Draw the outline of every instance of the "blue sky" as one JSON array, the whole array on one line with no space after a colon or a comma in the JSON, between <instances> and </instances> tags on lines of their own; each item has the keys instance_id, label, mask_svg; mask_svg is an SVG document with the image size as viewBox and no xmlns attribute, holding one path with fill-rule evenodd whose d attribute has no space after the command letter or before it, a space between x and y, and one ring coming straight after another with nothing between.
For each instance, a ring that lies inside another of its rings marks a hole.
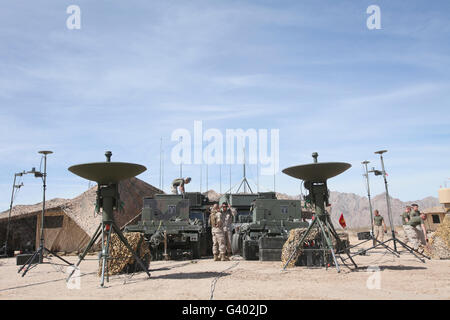
<instances>
[{"instance_id":1,"label":"blue sky","mask_svg":"<svg viewBox=\"0 0 450 320\"><path fill-rule=\"evenodd\" d=\"M88 182L71 174L66 168L74 164L104 160L104 151L113 150L113 160L141 163L149 169L138 177L159 187L160 138L163 139L166 158L164 176L166 192L173 177L178 177L179 167L170 162L171 132L178 128L193 129L194 120L202 120L205 129L280 129L280 168L311 162L311 152L318 151L320 161L344 161L352 164L351 170L329 181L329 189L366 195L361 160L371 160L371 166L380 167L379 158L372 152L386 148L385 161L391 195L405 201L437 195L437 189L449 178L450 150L450 1L263 1L259 0L239 1L36 1L17 1L1 1L0 21L0 210L8 209L13 173L40 166L39 150L48 149L56 152L48 158L48 198L71 198L87 189ZM41 182L27 175L15 203L27 204L41 201ZM276 191L294 194L299 193L299 182L279 172L276 176ZM67 7L73 3L81 7L81 30L70 30L66 28ZM368 30L366 8L374 3L381 8L381 30ZM194 178L189 190L199 189L200 166L184 166L183 174ZM219 190L219 166L213 165L208 168L208 187ZM372 194L384 192L383 179L371 176ZM273 176L260 176L261 191L273 189ZM222 166L222 191L229 186L229 167ZM232 183L239 182L241 166L232 166ZM256 181L256 166L248 168L250 180ZM206 187L204 166L202 189Z\"/></svg>"}]
</instances>

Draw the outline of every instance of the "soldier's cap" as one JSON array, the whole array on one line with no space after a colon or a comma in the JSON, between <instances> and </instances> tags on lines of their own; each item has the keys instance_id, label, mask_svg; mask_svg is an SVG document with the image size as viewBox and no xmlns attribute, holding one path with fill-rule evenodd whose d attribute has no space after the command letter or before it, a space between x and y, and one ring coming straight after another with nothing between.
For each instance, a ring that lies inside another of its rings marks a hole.
<instances>
[{"instance_id":1,"label":"soldier's cap","mask_svg":"<svg viewBox=\"0 0 450 320\"><path fill-rule=\"evenodd\" d=\"M221 204L223 205L227 205L229 204L225 201Z\"/></svg>"},{"instance_id":2,"label":"soldier's cap","mask_svg":"<svg viewBox=\"0 0 450 320\"><path fill-rule=\"evenodd\" d=\"M411 206L410 205L406 205L406 208L411 208Z\"/></svg>"},{"instance_id":3,"label":"soldier's cap","mask_svg":"<svg viewBox=\"0 0 450 320\"><path fill-rule=\"evenodd\" d=\"M412 206L410 207L414 207L414 206L418 207L418 204L414 203L410 205Z\"/></svg>"}]
</instances>

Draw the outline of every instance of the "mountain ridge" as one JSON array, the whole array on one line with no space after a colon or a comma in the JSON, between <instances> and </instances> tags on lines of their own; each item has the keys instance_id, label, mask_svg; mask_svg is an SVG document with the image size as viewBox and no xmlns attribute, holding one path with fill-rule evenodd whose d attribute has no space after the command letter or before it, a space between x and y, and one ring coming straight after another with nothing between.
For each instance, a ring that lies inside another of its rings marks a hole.
<instances>
[{"instance_id":1,"label":"mountain ridge","mask_svg":"<svg viewBox=\"0 0 450 320\"><path fill-rule=\"evenodd\" d=\"M331 205L331 218L333 223L336 227L340 227L338 220L342 212L348 228L361 228L370 226L370 214L368 197L362 196L352 193L348 193L335 191L331 191L329 200ZM419 200L403 201L397 198L390 196L392 215L394 225L401 225L401 214L403 213L405 206L414 203L419 204L419 210L423 210L427 208L438 206L440 205L438 198L429 196ZM385 219L387 226L389 226L389 221L387 211L386 192L371 197L372 209L377 209ZM221 195L212 189L202 194L208 195L212 201L218 201ZM300 195L294 196L283 193L276 193L278 199L285 199L300 200Z\"/></svg>"}]
</instances>

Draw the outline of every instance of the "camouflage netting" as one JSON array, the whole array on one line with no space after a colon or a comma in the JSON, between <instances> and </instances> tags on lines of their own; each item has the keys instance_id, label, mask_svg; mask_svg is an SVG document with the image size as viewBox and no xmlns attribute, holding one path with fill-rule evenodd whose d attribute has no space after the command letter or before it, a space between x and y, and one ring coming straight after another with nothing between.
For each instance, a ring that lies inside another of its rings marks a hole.
<instances>
[{"instance_id":1,"label":"camouflage netting","mask_svg":"<svg viewBox=\"0 0 450 320\"><path fill-rule=\"evenodd\" d=\"M431 237L428 245L426 246L425 253L430 256L434 259L450 259L450 215L447 214L442 223L437 229L435 233Z\"/></svg>"},{"instance_id":2,"label":"camouflage netting","mask_svg":"<svg viewBox=\"0 0 450 320\"><path fill-rule=\"evenodd\" d=\"M298 228L291 230L289 236L282 249L282 257L281 255L282 266L284 267L289 258L298 247L301 239L304 234L307 230L307 228ZM319 229L315 227L304 241L307 242L313 240L317 240L319 237ZM302 248L299 249L286 267L291 267L295 266L296 262L303 252ZM342 231L337 233L340 239L344 244L344 245L349 246L349 237L347 233ZM337 242L335 238L331 236L332 240L333 247L337 252L344 248L337 248Z\"/></svg>"},{"instance_id":3,"label":"camouflage netting","mask_svg":"<svg viewBox=\"0 0 450 320\"><path fill-rule=\"evenodd\" d=\"M295 250L297 250L293 257L287 266L288 267L294 267L298 259L303 251L300 247L297 251L299 245L301 239L307 230L307 228L298 228L290 230L289 236L282 249L281 262L283 267L289 259L289 257L293 254ZM317 228L313 228L305 240L305 242L317 239L319 233Z\"/></svg>"},{"instance_id":4,"label":"camouflage netting","mask_svg":"<svg viewBox=\"0 0 450 320\"><path fill-rule=\"evenodd\" d=\"M120 240L116 233L112 233L111 235L109 253L110 259L108 262L108 275L114 275L123 273L134 272L135 260L132 253L127 248ZM123 234L133 249L144 262L144 263L148 269L150 262L150 250L147 243L144 241L144 237L141 233L132 232ZM101 276L102 262L100 259L99 264L98 276ZM136 270L141 270L140 266L136 264Z\"/></svg>"}]
</instances>

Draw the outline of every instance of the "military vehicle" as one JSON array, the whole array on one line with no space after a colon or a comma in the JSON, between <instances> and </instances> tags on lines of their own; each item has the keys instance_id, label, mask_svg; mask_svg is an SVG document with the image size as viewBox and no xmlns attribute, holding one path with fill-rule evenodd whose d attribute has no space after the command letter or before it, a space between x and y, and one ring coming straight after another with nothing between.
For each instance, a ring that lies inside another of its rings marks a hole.
<instances>
[{"instance_id":1,"label":"military vehicle","mask_svg":"<svg viewBox=\"0 0 450 320\"><path fill-rule=\"evenodd\" d=\"M229 204L237 210L237 215L233 219L233 226L234 228L238 227L241 223L251 222L252 217L251 216L251 207L253 202L258 198L259 194L238 193L236 194L225 194L220 197L219 201L219 205L225 202Z\"/></svg>"},{"instance_id":2,"label":"military vehicle","mask_svg":"<svg viewBox=\"0 0 450 320\"><path fill-rule=\"evenodd\" d=\"M238 199L243 202L243 200L251 200L248 210L248 214L239 212L239 208L237 207L238 214L235 218L236 223L233 225L232 248L233 254L239 254L246 260L275 261L281 261L281 250L286 240L291 229L303 227L308 227L308 222L302 221L306 214L302 211L301 200L285 200L277 199L275 192L268 192L249 195L233 195ZM230 204L234 207L232 194ZM246 196L246 198L239 198L239 196Z\"/></svg>"},{"instance_id":3,"label":"military vehicle","mask_svg":"<svg viewBox=\"0 0 450 320\"><path fill-rule=\"evenodd\" d=\"M153 260L170 259L190 258L197 259L203 256L210 254L212 245L211 229L208 222L208 210L210 206L209 199L200 193L192 192L184 195L168 194L158 194L151 198L144 198L141 219L136 225L128 225L125 229L126 232L142 232L150 246L152 258Z\"/></svg>"}]
</instances>

